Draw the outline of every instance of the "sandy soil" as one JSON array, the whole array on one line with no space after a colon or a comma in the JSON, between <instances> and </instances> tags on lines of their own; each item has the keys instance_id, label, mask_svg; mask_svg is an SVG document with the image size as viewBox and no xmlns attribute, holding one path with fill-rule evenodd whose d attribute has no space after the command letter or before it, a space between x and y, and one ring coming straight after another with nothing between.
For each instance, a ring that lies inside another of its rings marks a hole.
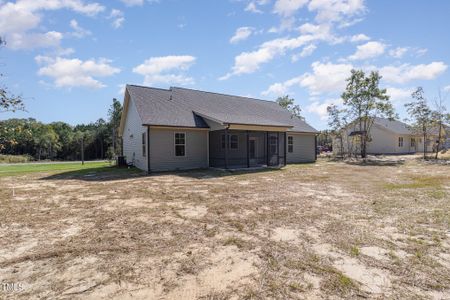
<instances>
[{"instance_id":1,"label":"sandy soil","mask_svg":"<svg viewBox=\"0 0 450 300\"><path fill-rule=\"evenodd\" d=\"M448 165L424 163L403 158L385 159L365 165L355 162L337 162L322 160L314 164L288 166L282 170L243 172L200 171L145 175L90 174L80 175L35 173L30 175L0 178L0 284L21 283L21 291L0 291L0 298L125 299L332 299L340 298L450 299L450 169Z\"/></svg>"}]
</instances>

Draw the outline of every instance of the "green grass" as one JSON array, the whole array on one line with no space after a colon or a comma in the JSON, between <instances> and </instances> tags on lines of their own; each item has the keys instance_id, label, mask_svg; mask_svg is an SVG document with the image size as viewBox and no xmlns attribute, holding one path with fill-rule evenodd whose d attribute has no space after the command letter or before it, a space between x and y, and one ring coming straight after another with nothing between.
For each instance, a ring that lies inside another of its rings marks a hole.
<instances>
[{"instance_id":1,"label":"green grass","mask_svg":"<svg viewBox=\"0 0 450 300\"><path fill-rule=\"evenodd\" d=\"M24 175L29 173L44 172L59 173L69 171L74 171L72 172L80 171L80 175L91 171L106 170L110 169L110 164L107 162L99 162L85 162L84 166L80 162L74 163L70 162L64 163L53 163L31 164L23 164L0 166L0 177L7 176L13 176Z\"/></svg>"}]
</instances>

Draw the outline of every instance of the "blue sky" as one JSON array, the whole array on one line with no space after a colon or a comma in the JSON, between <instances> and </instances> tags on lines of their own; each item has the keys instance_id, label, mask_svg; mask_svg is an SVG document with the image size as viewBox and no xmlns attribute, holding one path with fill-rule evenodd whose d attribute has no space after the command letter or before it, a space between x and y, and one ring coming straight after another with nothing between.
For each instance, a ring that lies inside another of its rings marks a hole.
<instances>
[{"instance_id":1,"label":"blue sky","mask_svg":"<svg viewBox=\"0 0 450 300\"><path fill-rule=\"evenodd\" d=\"M0 119L15 117L33 117L45 122L64 121L73 124L90 122L105 116L113 97L123 100L123 86L127 83L163 87L178 86L274 100L281 95L288 94L296 99L309 123L320 130L326 128L326 105L337 103L351 69L379 70L383 77L382 86L386 87L401 118L405 117L403 105L409 100L411 91L417 86L423 86L429 98L433 99L440 89L445 93L450 91L449 55L450 51L449 19L450 1L314 0L163 0L156 1L140 0L94 1L88 0L21 0L13 2L0 0L0 35L6 39L7 45L0 50L0 70L5 76L0 79L11 91L24 96L27 112L1 113Z\"/></svg>"}]
</instances>

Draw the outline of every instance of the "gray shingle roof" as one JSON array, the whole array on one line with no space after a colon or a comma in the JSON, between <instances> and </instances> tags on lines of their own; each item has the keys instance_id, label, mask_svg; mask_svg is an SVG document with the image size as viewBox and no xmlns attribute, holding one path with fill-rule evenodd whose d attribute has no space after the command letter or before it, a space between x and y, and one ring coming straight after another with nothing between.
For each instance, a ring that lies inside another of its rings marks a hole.
<instances>
[{"instance_id":1,"label":"gray shingle roof","mask_svg":"<svg viewBox=\"0 0 450 300\"><path fill-rule=\"evenodd\" d=\"M176 126L191 127L208 127L204 121L199 115L226 124L238 124L291 127L290 131L316 133L317 131L303 120L291 116L290 112L282 108L275 102L244 97L221 94L175 87L166 90L130 85L126 86L131 98L135 103L143 124L154 125Z\"/></svg>"},{"instance_id":2,"label":"gray shingle roof","mask_svg":"<svg viewBox=\"0 0 450 300\"><path fill-rule=\"evenodd\" d=\"M374 123L388 130L398 134L403 134L407 135L409 134L413 134L412 130L407 124L397 120L391 120L383 118L375 118Z\"/></svg>"}]
</instances>

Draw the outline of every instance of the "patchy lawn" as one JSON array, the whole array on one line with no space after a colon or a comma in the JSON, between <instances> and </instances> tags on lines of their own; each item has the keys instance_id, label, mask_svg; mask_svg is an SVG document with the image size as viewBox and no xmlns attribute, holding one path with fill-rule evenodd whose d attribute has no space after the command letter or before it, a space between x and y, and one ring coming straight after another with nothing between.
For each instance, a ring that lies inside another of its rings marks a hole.
<instances>
[{"instance_id":1,"label":"patchy lawn","mask_svg":"<svg viewBox=\"0 0 450 300\"><path fill-rule=\"evenodd\" d=\"M189 299L334 298L403 298L445 299L450 297L450 174L448 166L408 160L399 164L365 165L320 161L315 164L293 165L281 170L268 170L257 172L194 171L147 176L136 170L109 168L101 165L85 169L40 169L33 173L13 171L0 177L0 277L2 286L21 283L20 292L0 290L0 297L24 298L86 298Z\"/></svg>"}]
</instances>

